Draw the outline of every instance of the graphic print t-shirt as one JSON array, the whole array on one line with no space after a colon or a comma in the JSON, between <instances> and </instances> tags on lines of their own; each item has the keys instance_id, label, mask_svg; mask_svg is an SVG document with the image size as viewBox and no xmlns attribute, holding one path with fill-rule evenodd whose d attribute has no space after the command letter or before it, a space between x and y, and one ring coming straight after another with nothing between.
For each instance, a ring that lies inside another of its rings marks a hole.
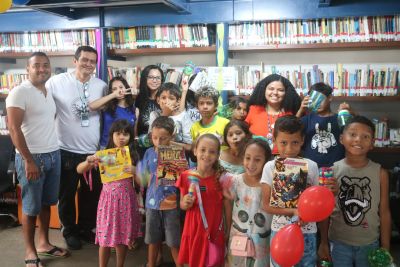
<instances>
[{"instance_id":1,"label":"graphic print t-shirt","mask_svg":"<svg viewBox=\"0 0 400 267\"><path fill-rule=\"evenodd\" d=\"M333 163L344 158L344 148L342 144L340 144L339 140L341 132L337 120L337 114L326 117L322 117L315 113L311 113L301 118L301 120L304 126L305 135L305 139L303 147L304 153L304 157L308 158L314 161L318 164L318 167L329 167L333 166Z\"/></svg>"}]
</instances>

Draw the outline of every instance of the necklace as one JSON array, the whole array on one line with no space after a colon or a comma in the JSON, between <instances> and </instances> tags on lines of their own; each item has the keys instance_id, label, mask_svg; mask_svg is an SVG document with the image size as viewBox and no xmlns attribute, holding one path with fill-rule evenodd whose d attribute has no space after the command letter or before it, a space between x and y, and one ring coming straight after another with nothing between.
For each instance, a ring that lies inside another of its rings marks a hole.
<instances>
[{"instance_id":1,"label":"necklace","mask_svg":"<svg viewBox=\"0 0 400 267\"><path fill-rule=\"evenodd\" d=\"M274 125L277 117L280 115L281 111L282 110L277 111L279 112L275 114L269 114L268 111L268 106L266 107L267 119L267 126L268 132L266 137L271 149L273 148L273 135Z\"/></svg>"}]
</instances>

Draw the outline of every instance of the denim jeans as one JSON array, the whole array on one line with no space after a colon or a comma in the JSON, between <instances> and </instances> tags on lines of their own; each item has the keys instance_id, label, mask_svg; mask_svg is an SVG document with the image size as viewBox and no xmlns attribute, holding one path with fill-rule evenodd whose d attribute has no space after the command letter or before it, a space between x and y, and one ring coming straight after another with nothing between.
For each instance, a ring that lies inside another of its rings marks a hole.
<instances>
[{"instance_id":1,"label":"denim jeans","mask_svg":"<svg viewBox=\"0 0 400 267\"><path fill-rule=\"evenodd\" d=\"M77 236L82 231L91 231L96 225L96 218L97 206L102 186L98 170L92 172L93 187L91 191L84 178L83 175L77 173L76 168L78 164L86 160L87 155L74 153L65 150L61 150L61 157L62 161L61 168L61 174L59 196L59 203L58 207L60 220L63 227L63 236L67 237L72 235ZM80 185L78 192L78 214L76 214L75 201L75 197L79 183ZM76 219L78 216L78 224L76 224Z\"/></svg>"},{"instance_id":2,"label":"denim jeans","mask_svg":"<svg viewBox=\"0 0 400 267\"><path fill-rule=\"evenodd\" d=\"M303 233L304 241L304 252L303 256L298 264L294 265L297 267L312 267L316 266L317 255L316 240L316 233ZM277 263L273 261L273 260L271 256L271 266L276 267L280 267ZM271 231L271 238L270 236L271 243L274 236L275 236L277 232L273 231ZM287 256L290 257L290 255Z\"/></svg>"},{"instance_id":3,"label":"denim jeans","mask_svg":"<svg viewBox=\"0 0 400 267\"><path fill-rule=\"evenodd\" d=\"M24 214L31 216L38 216L43 206L49 206L57 204L60 179L60 166L61 162L60 155L60 150L47 153L32 154L33 159L40 172L39 178L34 180L28 180L26 176L25 167L25 162L19 153L16 154L15 160L18 179L22 189L22 209Z\"/></svg>"},{"instance_id":4,"label":"denim jeans","mask_svg":"<svg viewBox=\"0 0 400 267\"><path fill-rule=\"evenodd\" d=\"M362 267L369 266L368 261L368 253L372 250L376 249L380 246L378 240L377 240L370 244L362 246L356 246L348 245L339 241L330 240L330 245L332 261L334 266L347 267Z\"/></svg>"}]
</instances>

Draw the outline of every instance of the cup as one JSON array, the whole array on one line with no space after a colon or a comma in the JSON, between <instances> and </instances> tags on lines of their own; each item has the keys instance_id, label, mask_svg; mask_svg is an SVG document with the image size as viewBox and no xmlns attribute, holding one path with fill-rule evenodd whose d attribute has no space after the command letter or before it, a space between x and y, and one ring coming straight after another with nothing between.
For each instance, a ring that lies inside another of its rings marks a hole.
<instances>
[{"instance_id":1,"label":"cup","mask_svg":"<svg viewBox=\"0 0 400 267\"><path fill-rule=\"evenodd\" d=\"M322 103L326 98L326 97L323 93L313 90L310 93L308 106L309 110L316 113L320 107Z\"/></svg>"},{"instance_id":2,"label":"cup","mask_svg":"<svg viewBox=\"0 0 400 267\"><path fill-rule=\"evenodd\" d=\"M345 109L338 111L338 124L340 128L344 127L345 126L347 122L352 116L349 111L350 110Z\"/></svg>"}]
</instances>

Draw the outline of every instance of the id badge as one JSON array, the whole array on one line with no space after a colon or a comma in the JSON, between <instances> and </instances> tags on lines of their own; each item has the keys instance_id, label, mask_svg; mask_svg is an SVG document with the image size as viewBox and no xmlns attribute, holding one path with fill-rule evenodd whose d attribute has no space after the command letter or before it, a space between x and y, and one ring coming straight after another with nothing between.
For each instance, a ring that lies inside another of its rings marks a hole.
<instances>
[{"instance_id":1,"label":"id badge","mask_svg":"<svg viewBox=\"0 0 400 267\"><path fill-rule=\"evenodd\" d=\"M81 127L89 127L89 114L87 113L82 113L81 116Z\"/></svg>"}]
</instances>

